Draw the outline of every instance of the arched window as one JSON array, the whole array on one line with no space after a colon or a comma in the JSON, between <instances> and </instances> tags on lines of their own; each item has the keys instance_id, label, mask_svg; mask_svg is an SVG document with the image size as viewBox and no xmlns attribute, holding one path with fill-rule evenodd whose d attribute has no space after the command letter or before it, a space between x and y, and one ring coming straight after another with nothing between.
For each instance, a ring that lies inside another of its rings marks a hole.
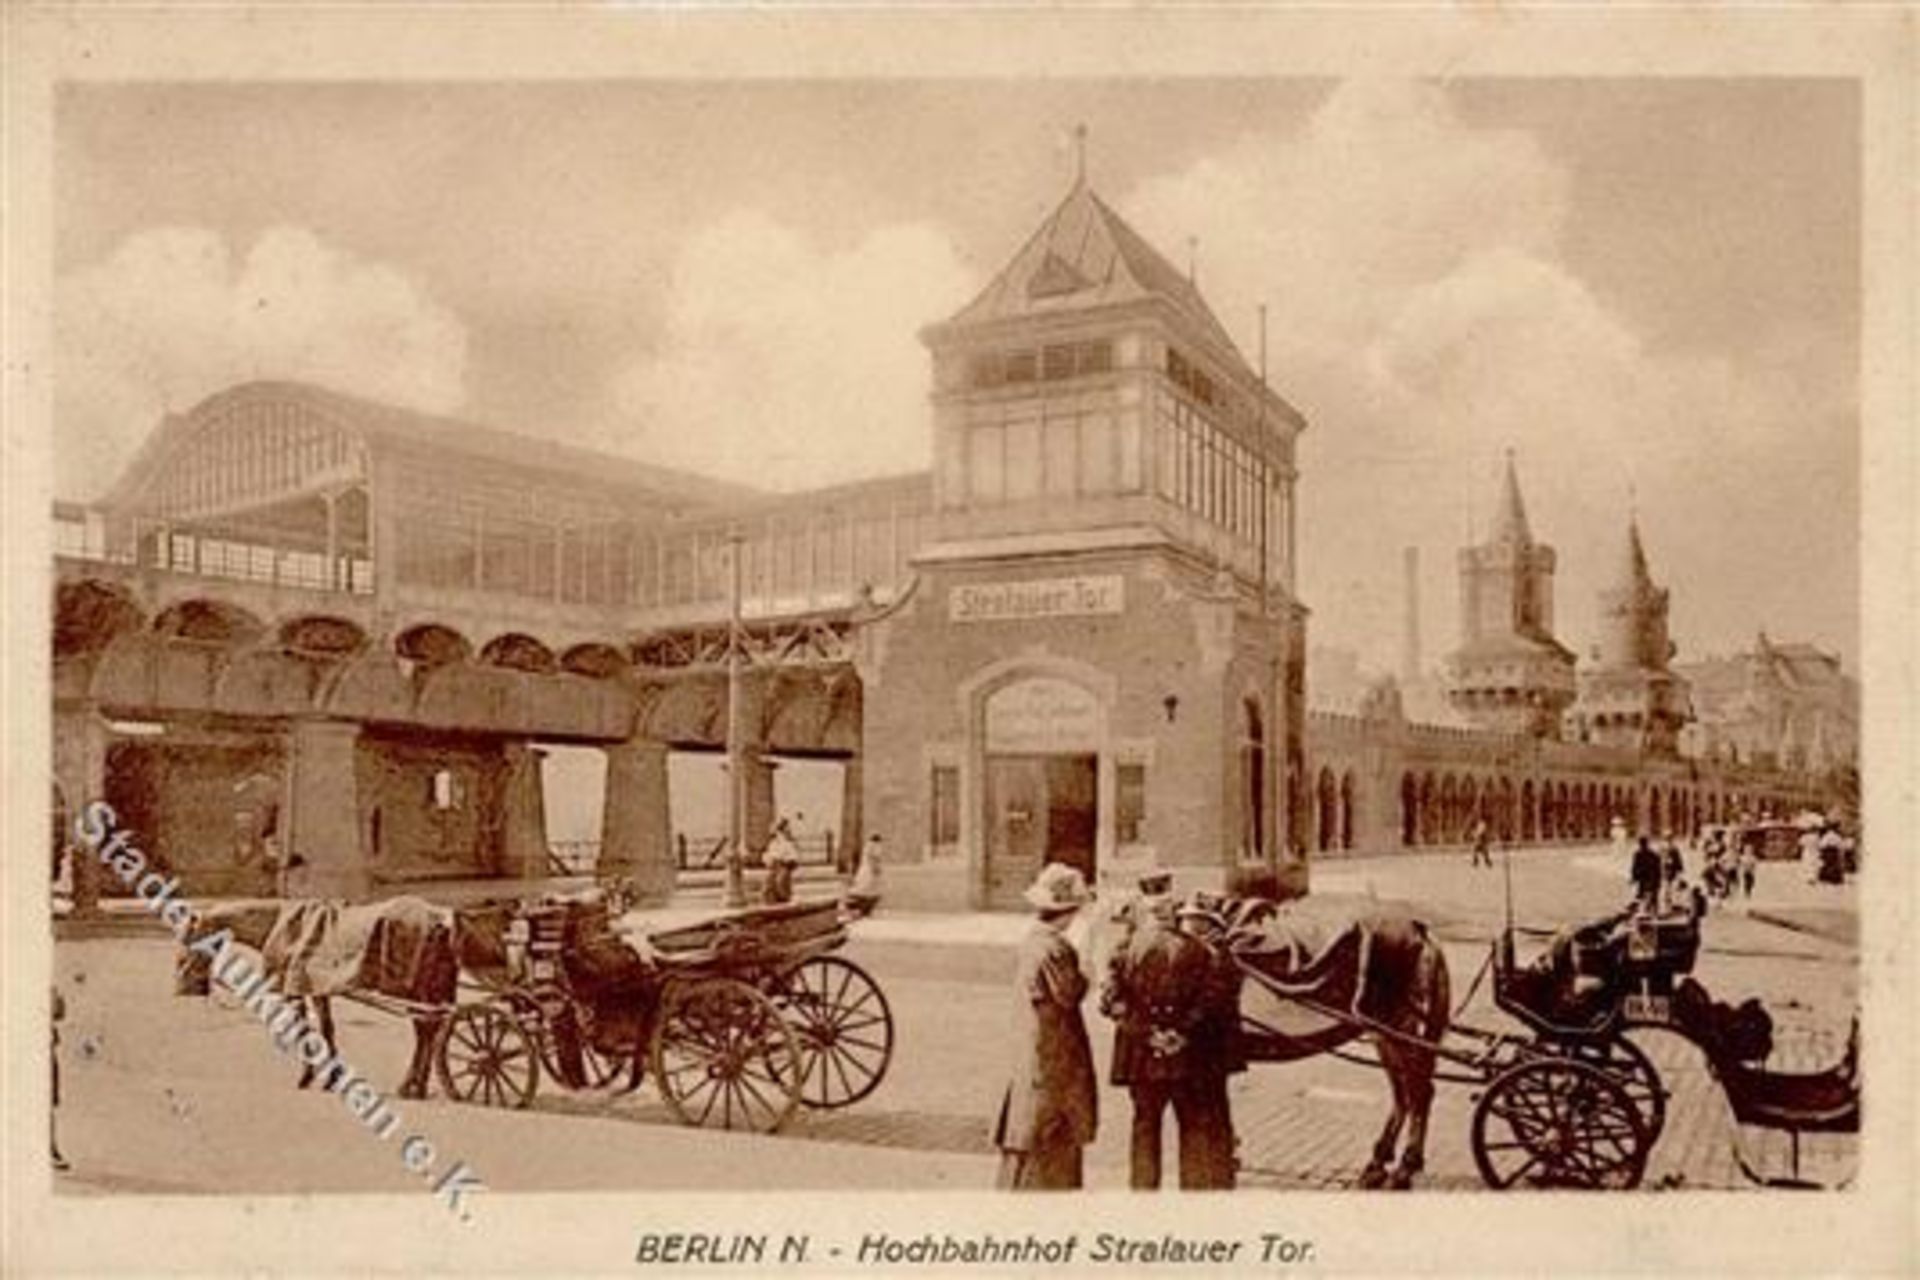
<instances>
[{"instance_id":1,"label":"arched window","mask_svg":"<svg viewBox=\"0 0 1920 1280\"><path fill-rule=\"evenodd\" d=\"M1243 734L1240 753L1242 812L1240 856L1244 859L1265 858L1268 850L1267 757L1263 719L1258 701L1249 697L1243 703Z\"/></svg>"},{"instance_id":2,"label":"arched window","mask_svg":"<svg viewBox=\"0 0 1920 1280\"><path fill-rule=\"evenodd\" d=\"M1354 781L1352 772L1348 771L1342 775L1340 783L1339 828L1339 848L1351 849L1355 846L1354 824L1355 804Z\"/></svg>"},{"instance_id":3,"label":"arched window","mask_svg":"<svg viewBox=\"0 0 1920 1280\"><path fill-rule=\"evenodd\" d=\"M1334 777L1330 769L1323 767L1319 773L1317 781L1318 815L1318 833L1317 846L1322 852L1336 847L1338 838L1337 790Z\"/></svg>"}]
</instances>

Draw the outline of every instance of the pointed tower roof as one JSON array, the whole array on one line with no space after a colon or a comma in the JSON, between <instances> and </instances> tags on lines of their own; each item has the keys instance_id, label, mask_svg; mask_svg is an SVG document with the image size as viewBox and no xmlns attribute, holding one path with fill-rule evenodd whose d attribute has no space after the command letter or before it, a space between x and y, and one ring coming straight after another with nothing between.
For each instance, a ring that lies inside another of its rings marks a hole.
<instances>
[{"instance_id":1,"label":"pointed tower roof","mask_svg":"<svg viewBox=\"0 0 1920 1280\"><path fill-rule=\"evenodd\" d=\"M1652 590L1653 586L1637 523L1637 517L1630 517L1625 556L1615 583L1616 588L1633 593L1643 593Z\"/></svg>"},{"instance_id":2,"label":"pointed tower roof","mask_svg":"<svg viewBox=\"0 0 1920 1280\"><path fill-rule=\"evenodd\" d=\"M1489 542L1494 543L1509 543L1520 546L1532 545L1532 539L1517 479L1512 449L1506 452L1506 461L1500 506L1495 516Z\"/></svg>"},{"instance_id":3,"label":"pointed tower roof","mask_svg":"<svg viewBox=\"0 0 1920 1280\"><path fill-rule=\"evenodd\" d=\"M1011 261L977 297L939 327L969 326L1147 299L1160 299L1191 321L1207 341L1244 366L1245 361L1191 279L1176 268L1094 193L1082 176Z\"/></svg>"}]
</instances>

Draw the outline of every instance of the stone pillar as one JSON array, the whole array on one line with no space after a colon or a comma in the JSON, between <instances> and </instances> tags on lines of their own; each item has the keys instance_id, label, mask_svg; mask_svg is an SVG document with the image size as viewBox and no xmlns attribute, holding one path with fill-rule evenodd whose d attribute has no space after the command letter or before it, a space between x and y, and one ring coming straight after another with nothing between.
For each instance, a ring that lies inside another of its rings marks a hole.
<instances>
[{"instance_id":1,"label":"stone pillar","mask_svg":"<svg viewBox=\"0 0 1920 1280\"><path fill-rule=\"evenodd\" d=\"M746 848L752 854L763 854L768 845L773 824L776 817L774 779L775 764L757 750L750 750L745 756L745 810L744 819Z\"/></svg>"},{"instance_id":2,"label":"stone pillar","mask_svg":"<svg viewBox=\"0 0 1920 1280\"><path fill-rule=\"evenodd\" d=\"M850 875L860 859L865 840L863 808L863 777L862 758L857 754L845 759L843 770L843 790L836 849L836 866L841 873Z\"/></svg>"},{"instance_id":3,"label":"stone pillar","mask_svg":"<svg viewBox=\"0 0 1920 1280\"><path fill-rule=\"evenodd\" d=\"M289 852L298 853L308 868L306 879L312 897L362 899L370 894L371 878L360 845L362 826L357 788L356 749L360 728L356 723L324 720L297 720L289 730L289 816L284 827Z\"/></svg>"},{"instance_id":4,"label":"stone pillar","mask_svg":"<svg viewBox=\"0 0 1920 1280\"><path fill-rule=\"evenodd\" d=\"M323 576L323 586L330 592L341 588L339 569L339 546L337 504L338 494L333 491L321 495L326 511L325 556L326 567Z\"/></svg>"},{"instance_id":5,"label":"stone pillar","mask_svg":"<svg viewBox=\"0 0 1920 1280\"><path fill-rule=\"evenodd\" d=\"M71 823L90 803L106 798L107 753L112 738L97 708L88 703L67 707L56 707L54 717L54 763L56 779L66 802L66 830L50 832L51 837L70 852L72 877L73 910L76 915L90 915L97 911L102 870L98 857L75 838Z\"/></svg>"},{"instance_id":6,"label":"stone pillar","mask_svg":"<svg viewBox=\"0 0 1920 1280\"><path fill-rule=\"evenodd\" d=\"M501 839L499 867L503 875L520 879L536 879L549 875L549 849L547 845L541 763L544 754L523 741L507 742L502 749L503 784L499 791L501 807L500 822Z\"/></svg>"},{"instance_id":7,"label":"stone pillar","mask_svg":"<svg viewBox=\"0 0 1920 1280\"><path fill-rule=\"evenodd\" d=\"M632 740L605 749L607 762L598 871L601 876L623 875L632 881L643 904L658 904L668 901L674 889L676 868L670 828L668 750L664 744L641 740Z\"/></svg>"}]
</instances>

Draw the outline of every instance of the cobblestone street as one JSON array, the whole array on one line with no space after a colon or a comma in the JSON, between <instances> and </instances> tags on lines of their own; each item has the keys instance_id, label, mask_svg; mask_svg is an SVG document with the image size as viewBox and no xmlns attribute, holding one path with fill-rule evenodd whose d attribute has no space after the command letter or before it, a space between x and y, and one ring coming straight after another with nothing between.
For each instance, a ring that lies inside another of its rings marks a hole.
<instances>
[{"instance_id":1,"label":"cobblestone street","mask_svg":"<svg viewBox=\"0 0 1920 1280\"><path fill-rule=\"evenodd\" d=\"M405 1105L408 1122L499 1190L772 1187L905 1189L990 1186L995 1158L987 1136L1004 1069L1006 939L1025 926L1014 916L930 919L916 942L916 919L899 914L864 925L845 952L872 970L889 996L898 1027L894 1062L880 1090L847 1111L799 1114L782 1134L767 1138L678 1127L649 1087L625 1097L569 1093L549 1080L528 1112L503 1112L434 1101ZM415 1184L389 1149L365 1136L332 1098L299 1093L259 1027L231 1008L172 997L168 945L155 936L61 943L57 957L72 1013L65 1027L63 1143L76 1168L64 1189L292 1192L396 1189ZM1721 1000L1760 995L1775 1013L1785 1063L1804 1067L1839 1057L1856 997L1852 945L1763 919L1830 921L1850 917L1853 891L1807 886L1797 864L1766 864L1752 908L1721 907L1707 918L1697 976ZM1245 1186L1279 1189L1351 1186L1388 1111L1387 1081L1377 1071L1322 1057L1294 1064L1257 1064L1231 1086ZM1446 944L1457 1003L1473 983L1501 914L1501 873L1468 870L1462 855L1326 862L1316 869L1316 892L1409 900L1434 922ZM1673 1035L1638 1033L1671 1092L1667 1124L1646 1172L1650 1187L1739 1188L1726 1107L1696 1050ZM1515 913L1524 924L1547 927L1597 914L1619 900L1623 880L1602 850L1524 852L1513 857ZM1467 1137L1474 1088L1442 1084L1429 1131L1427 1189L1479 1188ZM342 1053L375 1081L390 1085L403 1074L411 1037L404 1024L346 1005L339 1012ZM1101 1134L1088 1156L1090 1186L1126 1186L1128 1101L1119 1089L1103 1089ZM1804 1153L1808 1173L1832 1175L1850 1159L1850 1147L1813 1140ZM1482 982L1459 1020L1496 1029L1504 1025ZM1089 1004L1089 1017L1102 1072L1111 1032ZM1781 1135L1767 1135L1759 1156L1771 1165L1785 1159Z\"/></svg>"}]
</instances>

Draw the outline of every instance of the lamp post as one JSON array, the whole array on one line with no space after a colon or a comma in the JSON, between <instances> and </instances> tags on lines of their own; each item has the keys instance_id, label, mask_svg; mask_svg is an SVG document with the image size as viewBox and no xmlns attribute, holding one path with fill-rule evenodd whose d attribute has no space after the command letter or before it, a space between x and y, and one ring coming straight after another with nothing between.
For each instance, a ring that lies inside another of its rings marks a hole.
<instances>
[{"instance_id":1,"label":"lamp post","mask_svg":"<svg viewBox=\"0 0 1920 1280\"><path fill-rule=\"evenodd\" d=\"M733 909L746 906L743 867L745 828L745 804L746 766L742 729L742 639L741 635L742 583L741 552L745 538L737 526L729 530L730 591L727 657L728 694L727 700L728 820L729 841L724 906Z\"/></svg>"}]
</instances>

